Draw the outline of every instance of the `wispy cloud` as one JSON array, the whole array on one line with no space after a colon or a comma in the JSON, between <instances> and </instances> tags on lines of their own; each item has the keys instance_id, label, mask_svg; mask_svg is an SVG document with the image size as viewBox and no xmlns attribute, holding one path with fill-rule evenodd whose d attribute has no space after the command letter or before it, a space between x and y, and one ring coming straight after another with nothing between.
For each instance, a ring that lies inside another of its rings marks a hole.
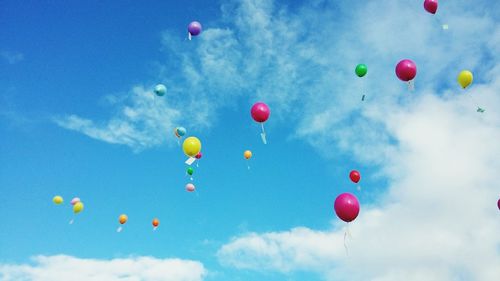
<instances>
[{"instance_id":1,"label":"wispy cloud","mask_svg":"<svg viewBox=\"0 0 500 281\"><path fill-rule=\"evenodd\" d=\"M4 51L0 51L0 57L10 64L15 64L24 60L24 55L21 53L17 52L13 52L2 50Z\"/></svg>"},{"instance_id":2,"label":"wispy cloud","mask_svg":"<svg viewBox=\"0 0 500 281\"><path fill-rule=\"evenodd\" d=\"M0 264L0 274L1 280L8 281L16 281L20 280L31 281L65 281L69 280L80 281L121 281L125 280L160 281L202 281L208 272L200 262L187 260L175 259L159 259L151 257L137 257L106 260L92 259L83 259L70 256L60 255L56 256L38 256L33 258L33 264Z\"/></svg>"},{"instance_id":3,"label":"wispy cloud","mask_svg":"<svg viewBox=\"0 0 500 281\"><path fill-rule=\"evenodd\" d=\"M176 125L175 122L180 116L180 112L172 107L162 98L155 97L153 92L140 87L135 87L126 99L120 99L110 96L107 100L117 107L117 113L110 120L96 124L94 121L74 115L54 118L54 121L60 126L64 128L80 132L92 138L110 143L127 145L137 151L160 144L166 141L172 130Z\"/></svg>"}]
</instances>

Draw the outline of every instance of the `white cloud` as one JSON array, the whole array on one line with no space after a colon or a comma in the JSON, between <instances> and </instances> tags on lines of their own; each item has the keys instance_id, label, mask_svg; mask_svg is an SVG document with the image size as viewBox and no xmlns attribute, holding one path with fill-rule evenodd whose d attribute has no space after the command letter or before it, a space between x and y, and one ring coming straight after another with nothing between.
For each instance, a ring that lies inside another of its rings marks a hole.
<instances>
[{"instance_id":1,"label":"white cloud","mask_svg":"<svg viewBox=\"0 0 500 281\"><path fill-rule=\"evenodd\" d=\"M500 50L498 43L500 29L496 23L500 10L492 7L497 4L483 2L471 8L464 0L442 5L437 18L424 13L420 2L410 3L406 1L346 2L317 1L292 11L283 9L271 1L247 0L227 9L237 14L239 26L251 26L255 33L248 57L266 50L297 66L297 80L280 79L277 83L283 91L265 93L266 100L279 101L272 108L283 113L289 122L297 121L296 136L307 141L326 157L338 157L339 153L347 154L353 159L379 169L388 180L387 194L380 194L373 206L362 205L361 215L351 228L354 238L350 245L350 255L346 257L343 246L343 231L339 223L329 230L315 230L300 226L288 231L247 234L234 238L218 251L220 263L242 269L271 270L285 273L301 270L317 272L327 280L495 280L500 274L500 223L496 206L500 187L496 180L500 165L500 112L498 65ZM412 58L417 64L416 91L408 92L404 84L395 78L394 65L402 58ZM474 85L465 92L456 85L456 76L461 69L471 69L475 75ZM277 69L278 77L293 73L282 69L275 57L259 61L254 58L254 69L265 68L266 63ZM361 62L368 64L368 74L363 80L354 76L354 66ZM289 34L283 35L278 28L283 25L290 25ZM440 26L444 21L450 25L449 31L443 31ZM476 113L477 105L486 108L486 113ZM367 95L365 102L360 101L362 93ZM284 38L301 38L295 41Z\"/></svg>"},{"instance_id":2,"label":"white cloud","mask_svg":"<svg viewBox=\"0 0 500 281\"><path fill-rule=\"evenodd\" d=\"M118 112L110 120L96 125L94 121L73 115L55 118L54 121L60 126L67 129L78 131L90 137L110 143L127 145L136 150L140 150L161 144L167 140L176 124L181 112L169 106L163 97L157 97L150 91L148 91L141 87L135 87L130 95L124 101L112 96L108 97L108 101L118 108Z\"/></svg>"},{"instance_id":3,"label":"white cloud","mask_svg":"<svg viewBox=\"0 0 500 281\"><path fill-rule=\"evenodd\" d=\"M2 50L4 51L0 51L0 57L2 57L7 63L11 64L15 64L23 60L24 60L24 55L21 53L17 52L13 52Z\"/></svg>"},{"instance_id":4,"label":"white cloud","mask_svg":"<svg viewBox=\"0 0 500 281\"><path fill-rule=\"evenodd\" d=\"M387 194L381 195L374 206L362 204L360 216L349 226L353 237L349 244L349 256L343 251L343 224L337 222L331 230L314 230L302 227L288 231L257 234L253 233L234 238L220 249L218 255L221 263L238 268L287 272L302 270L317 272L327 280L440 280L464 280L493 281L500 275L500 215L496 205L499 195L500 186L496 178L500 169L500 114L491 111L490 116L471 111L466 98L451 101L426 95L407 108L386 116L386 125L399 144L394 150L388 153L382 167L390 182ZM493 88L485 89L479 88L471 94L492 95L500 89L500 83L496 82ZM496 97L490 100L493 107L500 106L500 99Z\"/></svg>"},{"instance_id":5,"label":"white cloud","mask_svg":"<svg viewBox=\"0 0 500 281\"><path fill-rule=\"evenodd\" d=\"M202 281L208 272L200 262L187 260L175 259L159 259L151 257L137 257L106 260L90 259L83 259L70 256L60 255L55 256L38 256L33 258L33 264L0 264L0 279L4 281L65 281L69 280L76 281L187 281Z\"/></svg>"}]
</instances>

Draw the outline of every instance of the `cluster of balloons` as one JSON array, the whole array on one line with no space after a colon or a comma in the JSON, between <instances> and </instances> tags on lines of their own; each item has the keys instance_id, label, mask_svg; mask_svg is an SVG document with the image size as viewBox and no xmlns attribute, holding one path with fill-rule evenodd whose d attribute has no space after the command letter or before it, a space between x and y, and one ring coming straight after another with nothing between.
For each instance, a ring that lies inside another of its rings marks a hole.
<instances>
[{"instance_id":1,"label":"cluster of balloons","mask_svg":"<svg viewBox=\"0 0 500 281\"><path fill-rule=\"evenodd\" d=\"M334 209L337 216L343 221L348 223L356 219L358 215L360 210L360 206L359 202L357 198L354 194L346 192L339 195L336 199L334 203ZM355 170L352 170L349 175L352 182L357 183L360 181L361 177L359 171Z\"/></svg>"},{"instance_id":2,"label":"cluster of balloons","mask_svg":"<svg viewBox=\"0 0 500 281\"><path fill-rule=\"evenodd\" d=\"M121 232L123 230L123 226L127 223L128 219L128 216L125 214L121 214L118 219L118 221L120 225L117 229L117 232ZM156 230L158 227L160 222L159 221L157 218L155 218L152 220L153 230Z\"/></svg>"},{"instance_id":3,"label":"cluster of balloons","mask_svg":"<svg viewBox=\"0 0 500 281\"><path fill-rule=\"evenodd\" d=\"M81 198L75 197L70 202L71 206L72 205L74 215L75 214L77 214L83 211L84 207L83 201L82 203L80 199ZM52 200L54 204L59 205L63 204L64 201L62 196L58 195L55 195ZM68 223L72 224L74 220L73 219Z\"/></svg>"}]
</instances>

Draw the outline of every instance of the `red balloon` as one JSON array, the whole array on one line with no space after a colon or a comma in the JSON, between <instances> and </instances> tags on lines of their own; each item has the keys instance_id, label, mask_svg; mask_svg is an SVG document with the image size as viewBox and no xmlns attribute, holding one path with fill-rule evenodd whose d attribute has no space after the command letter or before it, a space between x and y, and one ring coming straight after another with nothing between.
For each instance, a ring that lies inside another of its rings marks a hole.
<instances>
[{"instance_id":1,"label":"red balloon","mask_svg":"<svg viewBox=\"0 0 500 281\"><path fill-rule=\"evenodd\" d=\"M194 157L197 159L203 158L202 157L202 153L200 152Z\"/></svg>"},{"instance_id":2,"label":"red balloon","mask_svg":"<svg viewBox=\"0 0 500 281\"><path fill-rule=\"evenodd\" d=\"M425 0L424 3L424 7L426 11L432 14L435 14L437 10L438 6L438 0Z\"/></svg>"},{"instance_id":3,"label":"red balloon","mask_svg":"<svg viewBox=\"0 0 500 281\"><path fill-rule=\"evenodd\" d=\"M254 120L261 123L266 121L269 117L270 113L270 109L269 108L266 104L261 102L258 102L254 104L251 109L251 115Z\"/></svg>"},{"instance_id":4,"label":"red balloon","mask_svg":"<svg viewBox=\"0 0 500 281\"><path fill-rule=\"evenodd\" d=\"M350 179L355 183L358 183L359 182L361 177L359 172L356 170L352 170L349 175Z\"/></svg>"},{"instance_id":5,"label":"red balloon","mask_svg":"<svg viewBox=\"0 0 500 281\"><path fill-rule=\"evenodd\" d=\"M342 220L346 222L350 222L356 219L358 215L360 210L360 206L358 200L354 194L348 193L341 193L336 199L334 205L334 209L338 217Z\"/></svg>"},{"instance_id":6,"label":"red balloon","mask_svg":"<svg viewBox=\"0 0 500 281\"><path fill-rule=\"evenodd\" d=\"M399 62L396 67L395 71L398 78L403 81L409 81L415 78L417 72L417 68L415 63L412 61L408 59L404 59Z\"/></svg>"}]
</instances>

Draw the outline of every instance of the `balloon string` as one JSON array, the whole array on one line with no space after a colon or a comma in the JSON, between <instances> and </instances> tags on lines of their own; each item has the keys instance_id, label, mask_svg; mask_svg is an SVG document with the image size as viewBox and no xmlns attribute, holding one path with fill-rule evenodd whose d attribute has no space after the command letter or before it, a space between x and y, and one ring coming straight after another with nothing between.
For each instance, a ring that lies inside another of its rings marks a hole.
<instances>
[{"instance_id":1,"label":"balloon string","mask_svg":"<svg viewBox=\"0 0 500 281\"><path fill-rule=\"evenodd\" d=\"M250 170L250 165L249 167L248 159L247 161L247 169Z\"/></svg>"},{"instance_id":2,"label":"balloon string","mask_svg":"<svg viewBox=\"0 0 500 281\"><path fill-rule=\"evenodd\" d=\"M190 177L190 180L193 181L193 177Z\"/></svg>"},{"instance_id":3,"label":"balloon string","mask_svg":"<svg viewBox=\"0 0 500 281\"><path fill-rule=\"evenodd\" d=\"M347 257L349 254L347 242L348 242L348 238L351 238L352 237L349 229L349 223L347 223L346 229L344 235L344 245L346 252Z\"/></svg>"},{"instance_id":4,"label":"balloon string","mask_svg":"<svg viewBox=\"0 0 500 281\"><path fill-rule=\"evenodd\" d=\"M262 121L261 126L262 130L261 137L264 144L267 144L266 135L264 127L264 123Z\"/></svg>"},{"instance_id":5,"label":"balloon string","mask_svg":"<svg viewBox=\"0 0 500 281\"><path fill-rule=\"evenodd\" d=\"M199 167L199 163L198 165L199 161L200 160L196 161L196 167Z\"/></svg>"},{"instance_id":6,"label":"balloon string","mask_svg":"<svg viewBox=\"0 0 500 281\"><path fill-rule=\"evenodd\" d=\"M156 231L157 229L157 227L155 227L154 226L153 231Z\"/></svg>"},{"instance_id":7,"label":"balloon string","mask_svg":"<svg viewBox=\"0 0 500 281\"><path fill-rule=\"evenodd\" d=\"M415 90L414 84L414 80L409 80L408 83L408 90L411 91Z\"/></svg>"},{"instance_id":8,"label":"balloon string","mask_svg":"<svg viewBox=\"0 0 500 281\"><path fill-rule=\"evenodd\" d=\"M121 227L122 226L118 227L116 231L119 233L121 232L123 228Z\"/></svg>"},{"instance_id":9,"label":"balloon string","mask_svg":"<svg viewBox=\"0 0 500 281\"><path fill-rule=\"evenodd\" d=\"M188 38L191 42L192 37L190 32L188 32Z\"/></svg>"},{"instance_id":10,"label":"balloon string","mask_svg":"<svg viewBox=\"0 0 500 281\"><path fill-rule=\"evenodd\" d=\"M71 219L69 222L70 226L71 225L74 223L74 219Z\"/></svg>"}]
</instances>

